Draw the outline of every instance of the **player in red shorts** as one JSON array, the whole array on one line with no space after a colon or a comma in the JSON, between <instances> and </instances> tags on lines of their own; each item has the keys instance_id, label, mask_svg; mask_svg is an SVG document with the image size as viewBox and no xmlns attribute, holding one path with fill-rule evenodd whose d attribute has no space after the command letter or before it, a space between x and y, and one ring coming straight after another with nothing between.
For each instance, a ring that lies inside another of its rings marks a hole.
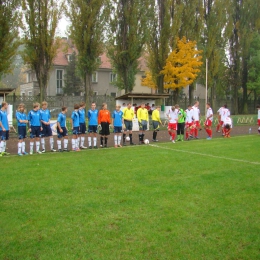
<instances>
[{"instance_id":1,"label":"player in red shorts","mask_svg":"<svg viewBox=\"0 0 260 260\"><path fill-rule=\"evenodd\" d=\"M222 127L223 123L221 120L221 116L223 107L224 106L220 107L218 111L217 110L218 116L218 124L216 128L216 132L219 132L220 134L220 127Z\"/></svg>"},{"instance_id":2,"label":"player in red shorts","mask_svg":"<svg viewBox=\"0 0 260 260\"><path fill-rule=\"evenodd\" d=\"M170 110L168 111L167 116L169 120L168 128L168 132L171 137L172 143L175 143L175 139L174 141L176 134L178 118L178 113L176 109L175 110L175 106L172 106Z\"/></svg>"},{"instance_id":3,"label":"player in red shorts","mask_svg":"<svg viewBox=\"0 0 260 260\"><path fill-rule=\"evenodd\" d=\"M190 135L191 137L193 133L193 129L190 127L193 125L192 116L192 106L190 105L187 106L189 107L185 110L186 116L185 122L186 136L185 134L186 140L190 140Z\"/></svg>"},{"instance_id":4,"label":"player in red shorts","mask_svg":"<svg viewBox=\"0 0 260 260\"><path fill-rule=\"evenodd\" d=\"M258 112L258 132L260 135L260 105L257 106Z\"/></svg>"},{"instance_id":5,"label":"player in red shorts","mask_svg":"<svg viewBox=\"0 0 260 260\"><path fill-rule=\"evenodd\" d=\"M226 117L223 123L224 138L228 138L232 137L230 135L230 133L232 129L232 120L229 116L227 117Z\"/></svg>"},{"instance_id":6,"label":"player in red shorts","mask_svg":"<svg viewBox=\"0 0 260 260\"><path fill-rule=\"evenodd\" d=\"M230 116L230 110L228 109L226 104L225 104L222 109L221 112L221 117L222 129L222 133L223 137L225 135L224 133L224 129L223 125L226 118Z\"/></svg>"},{"instance_id":7,"label":"player in red shorts","mask_svg":"<svg viewBox=\"0 0 260 260\"><path fill-rule=\"evenodd\" d=\"M194 136L197 140L198 138L198 130L201 130L199 119L200 114L199 105L199 101L197 101L194 104L193 108L192 106L192 117L193 119L196 123L196 128L194 130Z\"/></svg>"},{"instance_id":8,"label":"player in red shorts","mask_svg":"<svg viewBox=\"0 0 260 260\"><path fill-rule=\"evenodd\" d=\"M205 128L206 131L208 135L207 140L211 140L212 138L212 129L211 129L213 118L213 111L211 107L210 108L210 103L207 103L206 106L207 107L206 120L204 124Z\"/></svg>"}]
</instances>

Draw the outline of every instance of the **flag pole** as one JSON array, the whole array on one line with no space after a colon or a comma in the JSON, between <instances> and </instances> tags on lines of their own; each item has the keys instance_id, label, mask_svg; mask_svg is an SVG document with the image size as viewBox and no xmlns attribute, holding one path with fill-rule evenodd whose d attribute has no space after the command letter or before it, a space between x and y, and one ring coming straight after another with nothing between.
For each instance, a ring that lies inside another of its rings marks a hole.
<instances>
[{"instance_id":1,"label":"flag pole","mask_svg":"<svg viewBox=\"0 0 260 260\"><path fill-rule=\"evenodd\" d=\"M208 99L207 101L207 96L208 92L207 94L208 90L208 60L206 57L206 81L205 96L205 116L206 118L207 109L207 105Z\"/></svg>"}]
</instances>

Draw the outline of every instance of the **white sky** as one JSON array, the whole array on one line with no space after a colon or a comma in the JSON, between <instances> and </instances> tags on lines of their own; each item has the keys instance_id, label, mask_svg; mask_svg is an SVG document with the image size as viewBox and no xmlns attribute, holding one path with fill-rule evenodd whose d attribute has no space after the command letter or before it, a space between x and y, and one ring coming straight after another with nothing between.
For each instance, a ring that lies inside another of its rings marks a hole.
<instances>
[{"instance_id":1,"label":"white sky","mask_svg":"<svg viewBox=\"0 0 260 260\"><path fill-rule=\"evenodd\" d=\"M70 23L69 20L64 17L60 20L60 21L58 26L57 35L61 37L67 37L67 27L68 27Z\"/></svg>"}]
</instances>

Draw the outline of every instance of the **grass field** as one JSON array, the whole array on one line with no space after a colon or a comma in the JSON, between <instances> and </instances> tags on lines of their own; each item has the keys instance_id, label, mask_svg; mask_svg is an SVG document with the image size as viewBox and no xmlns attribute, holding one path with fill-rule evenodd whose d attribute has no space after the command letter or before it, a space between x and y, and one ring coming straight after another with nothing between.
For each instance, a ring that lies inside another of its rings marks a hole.
<instances>
[{"instance_id":1,"label":"grass field","mask_svg":"<svg viewBox=\"0 0 260 260\"><path fill-rule=\"evenodd\" d=\"M260 166L259 151L260 137L255 135L224 139L220 138L210 141L202 140L178 143L160 143L116 149L102 149L72 153L61 153L37 155L22 157L13 156L0 158L0 259L132 259L260 259Z\"/></svg>"}]
</instances>

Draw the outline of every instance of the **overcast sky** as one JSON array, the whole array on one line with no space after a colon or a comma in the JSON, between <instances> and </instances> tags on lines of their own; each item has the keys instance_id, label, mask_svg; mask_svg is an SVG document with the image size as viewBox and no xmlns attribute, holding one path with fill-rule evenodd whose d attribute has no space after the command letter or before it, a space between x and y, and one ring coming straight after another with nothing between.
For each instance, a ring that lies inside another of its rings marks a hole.
<instances>
[{"instance_id":1,"label":"overcast sky","mask_svg":"<svg viewBox=\"0 0 260 260\"><path fill-rule=\"evenodd\" d=\"M69 27L69 23L68 18L67 20L64 16L60 21L58 26L57 35L61 37L65 37L67 36L66 32L67 30L68 25Z\"/></svg>"}]
</instances>

